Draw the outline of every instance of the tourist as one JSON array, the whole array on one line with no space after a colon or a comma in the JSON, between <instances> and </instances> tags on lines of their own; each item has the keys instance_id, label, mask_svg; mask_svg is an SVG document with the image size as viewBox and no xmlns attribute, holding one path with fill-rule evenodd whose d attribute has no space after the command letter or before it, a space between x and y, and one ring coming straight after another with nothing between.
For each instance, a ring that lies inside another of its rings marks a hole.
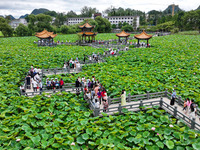
<instances>
[{"instance_id":1,"label":"tourist","mask_svg":"<svg viewBox=\"0 0 200 150\"><path fill-rule=\"evenodd\" d=\"M87 91L86 95L86 99L91 100L91 92L89 91Z\"/></svg>"},{"instance_id":2,"label":"tourist","mask_svg":"<svg viewBox=\"0 0 200 150\"><path fill-rule=\"evenodd\" d=\"M89 56L89 62L92 63L92 58L93 57Z\"/></svg>"},{"instance_id":3,"label":"tourist","mask_svg":"<svg viewBox=\"0 0 200 150\"><path fill-rule=\"evenodd\" d=\"M37 92L37 83L34 78L32 82L33 90L35 92Z\"/></svg>"},{"instance_id":4,"label":"tourist","mask_svg":"<svg viewBox=\"0 0 200 150\"><path fill-rule=\"evenodd\" d=\"M77 77L77 80L75 82L76 91L80 90L79 89L80 83Z\"/></svg>"},{"instance_id":5,"label":"tourist","mask_svg":"<svg viewBox=\"0 0 200 150\"><path fill-rule=\"evenodd\" d=\"M101 94L103 100L107 100L107 95L105 87L101 93Z\"/></svg>"},{"instance_id":6,"label":"tourist","mask_svg":"<svg viewBox=\"0 0 200 150\"><path fill-rule=\"evenodd\" d=\"M95 85L94 92L95 90L95 95L97 95L99 87L97 86L99 85Z\"/></svg>"},{"instance_id":7,"label":"tourist","mask_svg":"<svg viewBox=\"0 0 200 150\"><path fill-rule=\"evenodd\" d=\"M33 71L33 72L38 73L37 67L35 67Z\"/></svg>"},{"instance_id":8,"label":"tourist","mask_svg":"<svg viewBox=\"0 0 200 150\"><path fill-rule=\"evenodd\" d=\"M95 92L93 88L91 90L91 94L92 100L95 96Z\"/></svg>"},{"instance_id":9,"label":"tourist","mask_svg":"<svg viewBox=\"0 0 200 150\"><path fill-rule=\"evenodd\" d=\"M23 85L21 85L20 88L21 93L24 94L25 93L25 89Z\"/></svg>"},{"instance_id":10,"label":"tourist","mask_svg":"<svg viewBox=\"0 0 200 150\"><path fill-rule=\"evenodd\" d=\"M82 77L81 82L82 80L82 86L84 86L85 78L86 77Z\"/></svg>"},{"instance_id":11,"label":"tourist","mask_svg":"<svg viewBox=\"0 0 200 150\"><path fill-rule=\"evenodd\" d=\"M42 83L40 79L39 81L39 85L40 93L41 94L43 86L42 87Z\"/></svg>"},{"instance_id":12,"label":"tourist","mask_svg":"<svg viewBox=\"0 0 200 150\"><path fill-rule=\"evenodd\" d=\"M59 83L61 90L64 85L64 82L62 78L61 78L59 82Z\"/></svg>"},{"instance_id":13,"label":"tourist","mask_svg":"<svg viewBox=\"0 0 200 150\"><path fill-rule=\"evenodd\" d=\"M28 75L25 79L26 84L25 82L25 84L27 89L31 89L31 77L29 73Z\"/></svg>"},{"instance_id":14,"label":"tourist","mask_svg":"<svg viewBox=\"0 0 200 150\"><path fill-rule=\"evenodd\" d=\"M46 81L46 86L49 91L51 88L51 80L50 82L48 77Z\"/></svg>"},{"instance_id":15,"label":"tourist","mask_svg":"<svg viewBox=\"0 0 200 150\"><path fill-rule=\"evenodd\" d=\"M108 108L108 104L107 100L103 99L103 112L106 112Z\"/></svg>"},{"instance_id":16,"label":"tourist","mask_svg":"<svg viewBox=\"0 0 200 150\"><path fill-rule=\"evenodd\" d=\"M88 83L88 88L91 88L91 84L90 79Z\"/></svg>"},{"instance_id":17,"label":"tourist","mask_svg":"<svg viewBox=\"0 0 200 150\"><path fill-rule=\"evenodd\" d=\"M55 89L55 83L52 77L51 82L51 86L50 84L51 88L51 89Z\"/></svg>"},{"instance_id":18,"label":"tourist","mask_svg":"<svg viewBox=\"0 0 200 150\"><path fill-rule=\"evenodd\" d=\"M59 82L57 78L55 78L55 86L57 90L60 86L59 83Z\"/></svg>"},{"instance_id":19,"label":"tourist","mask_svg":"<svg viewBox=\"0 0 200 150\"><path fill-rule=\"evenodd\" d=\"M121 106L127 105L126 104L126 99L125 90L122 90L121 97Z\"/></svg>"},{"instance_id":20,"label":"tourist","mask_svg":"<svg viewBox=\"0 0 200 150\"><path fill-rule=\"evenodd\" d=\"M96 98L95 100L95 108L100 108L100 105L98 100Z\"/></svg>"},{"instance_id":21,"label":"tourist","mask_svg":"<svg viewBox=\"0 0 200 150\"><path fill-rule=\"evenodd\" d=\"M187 99L187 103L186 101L187 107L186 113L189 113L190 110L188 109L190 109L191 101L188 97Z\"/></svg>"},{"instance_id":22,"label":"tourist","mask_svg":"<svg viewBox=\"0 0 200 150\"><path fill-rule=\"evenodd\" d=\"M184 103L184 107L182 111L184 111L184 109L186 113L187 109L187 101L185 99Z\"/></svg>"},{"instance_id":23,"label":"tourist","mask_svg":"<svg viewBox=\"0 0 200 150\"><path fill-rule=\"evenodd\" d=\"M191 100L190 111L190 118L191 120L196 118L195 117L196 106L193 99Z\"/></svg>"},{"instance_id":24,"label":"tourist","mask_svg":"<svg viewBox=\"0 0 200 150\"><path fill-rule=\"evenodd\" d=\"M86 94L88 90L86 85L85 87L84 85L84 93Z\"/></svg>"},{"instance_id":25,"label":"tourist","mask_svg":"<svg viewBox=\"0 0 200 150\"><path fill-rule=\"evenodd\" d=\"M100 89L98 89L97 96L100 103L101 105L101 96L102 98L101 93Z\"/></svg>"},{"instance_id":26,"label":"tourist","mask_svg":"<svg viewBox=\"0 0 200 150\"><path fill-rule=\"evenodd\" d=\"M66 71L66 67L67 69L66 63L64 63L63 67Z\"/></svg>"},{"instance_id":27,"label":"tourist","mask_svg":"<svg viewBox=\"0 0 200 150\"><path fill-rule=\"evenodd\" d=\"M175 102L176 96L176 92L173 88L173 92L171 96L172 96L172 98L170 102L170 106L171 104L173 106Z\"/></svg>"}]
</instances>

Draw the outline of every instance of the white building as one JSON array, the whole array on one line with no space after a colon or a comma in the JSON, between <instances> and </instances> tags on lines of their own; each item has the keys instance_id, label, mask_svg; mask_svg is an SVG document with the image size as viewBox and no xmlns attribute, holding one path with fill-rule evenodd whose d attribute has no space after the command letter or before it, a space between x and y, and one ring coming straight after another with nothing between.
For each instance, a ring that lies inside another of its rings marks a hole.
<instances>
[{"instance_id":1,"label":"white building","mask_svg":"<svg viewBox=\"0 0 200 150\"><path fill-rule=\"evenodd\" d=\"M136 24L136 28L140 27L139 26L139 18L141 17L137 16L106 16L108 17L104 17L108 19L112 26L113 24L118 25L120 21L122 24L125 22L129 24L129 25L133 25L135 20Z\"/></svg>"},{"instance_id":2,"label":"white building","mask_svg":"<svg viewBox=\"0 0 200 150\"><path fill-rule=\"evenodd\" d=\"M92 19L89 17L77 17L75 18L68 18L66 22L63 24L68 25L73 25L78 24L82 22L86 19Z\"/></svg>"},{"instance_id":3,"label":"white building","mask_svg":"<svg viewBox=\"0 0 200 150\"><path fill-rule=\"evenodd\" d=\"M26 26L28 25L28 24L25 18L19 18L21 19L16 19L12 20L9 24L13 29L14 27L14 29L18 27L20 23Z\"/></svg>"}]
</instances>

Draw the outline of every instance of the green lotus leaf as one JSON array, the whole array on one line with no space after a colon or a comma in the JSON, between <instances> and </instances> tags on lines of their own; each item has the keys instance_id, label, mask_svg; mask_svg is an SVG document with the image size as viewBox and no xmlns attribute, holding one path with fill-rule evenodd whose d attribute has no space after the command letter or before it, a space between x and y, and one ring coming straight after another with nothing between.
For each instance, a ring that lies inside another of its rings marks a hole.
<instances>
[{"instance_id":1,"label":"green lotus leaf","mask_svg":"<svg viewBox=\"0 0 200 150\"><path fill-rule=\"evenodd\" d=\"M172 141L166 141L166 145L169 149L173 149L174 147L174 142Z\"/></svg>"}]
</instances>

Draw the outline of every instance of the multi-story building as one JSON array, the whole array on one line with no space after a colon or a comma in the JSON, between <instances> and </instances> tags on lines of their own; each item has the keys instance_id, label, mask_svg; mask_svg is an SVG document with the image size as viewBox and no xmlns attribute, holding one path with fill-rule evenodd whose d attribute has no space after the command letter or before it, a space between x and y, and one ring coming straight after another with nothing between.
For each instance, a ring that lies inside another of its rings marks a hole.
<instances>
[{"instance_id":1,"label":"multi-story building","mask_svg":"<svg viewBox=\"0 0 200 150\"><path fill-rule=\"evenodd\" d=\"M15 29L16 28L18 27L20 23L27 26L28 23L27 23L26 19L22 18L18 19L15 19L13 20L9 23L11 27Z\"/></svg>"},{"instance_id":2,"label":"multi-story building","mask_svg":"<svg viewBox=\"0 0 200 150\"><path fill-rule=\"evenodd\" d=\"M76 17L74 18L68 18L67 21L63 24L68 25L73 25L78 24L82 22L86 19L91 19L91 17Z\"/></svg>"},{"instance_id":3,"label":"multi-story building","mask_svg":"<svg viewBox=\"0 0 200 150\"><path fill-rule=\"evenodd\" d=\"M141 17L137 16L108 16L104 18L107 18L112 25L115 24L117 26L121 21L122 25L124 22L129 24L130 25L135 25L136 28L140 27L139 26L139 18Z\"/></svg>"}]
</instances>

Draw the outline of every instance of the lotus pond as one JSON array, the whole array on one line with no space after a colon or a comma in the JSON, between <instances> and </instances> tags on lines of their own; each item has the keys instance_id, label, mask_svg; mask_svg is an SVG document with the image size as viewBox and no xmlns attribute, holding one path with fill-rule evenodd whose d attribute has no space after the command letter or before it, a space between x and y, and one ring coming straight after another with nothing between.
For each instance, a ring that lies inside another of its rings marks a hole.
<instances>
[{"instance_id":1,"label":"lotus pond","mask_svg":"<svg viewBox=\"0 0 200 150\"><path fill-rule=\"evenodd\" d=\"M44 95L31 98L20 96L18 87L22 84L25 76L28 70L32 64L41 68L49 68L62 67L64 60L78 57L83 60L83 54L92 54L92 52L98 52L103 53L103 49L96 49L89 47L67 46L64 45L53 48L45 47L38 47L32 43L37 40L35 37L26 37L18 38L0 38L0 71L0 149L100 149L150 149L154 150L159 149L200 149L200 135L197 131L191 130L180 122L170 116L163 110L159 110L158 108L150 109L145 112L141 111L136 113L123 111L126 114L106 117L105 113L103 118L93 117L84 100L71 94L65 93L59 93L48 97ZM174 87L178 94L185 98L186 97L194 98L196 102L200 101L199 81L200 77L199 63L200 53L200 36L173 35L162 37L155 37L149 41L154 47L146 49L146 48L133 49L126 52L121 52L122 56L106 58L107 62L105 63L89 65L84 67L82 72L76 75L55 75L59 78L62 77L65 82L74 82L78 76L90 77L94 74L108 90L108 94L112 97L118 97L122 88L126 88L127 93L136 94L146 93L146 91L153 92L163 91L167 88L170 92ZM59 35L56 40L64 40L76 41L76 35ZM112 39L116 38L114 34L99 34L97 39Z\"/></svg>"}]
</instances>

